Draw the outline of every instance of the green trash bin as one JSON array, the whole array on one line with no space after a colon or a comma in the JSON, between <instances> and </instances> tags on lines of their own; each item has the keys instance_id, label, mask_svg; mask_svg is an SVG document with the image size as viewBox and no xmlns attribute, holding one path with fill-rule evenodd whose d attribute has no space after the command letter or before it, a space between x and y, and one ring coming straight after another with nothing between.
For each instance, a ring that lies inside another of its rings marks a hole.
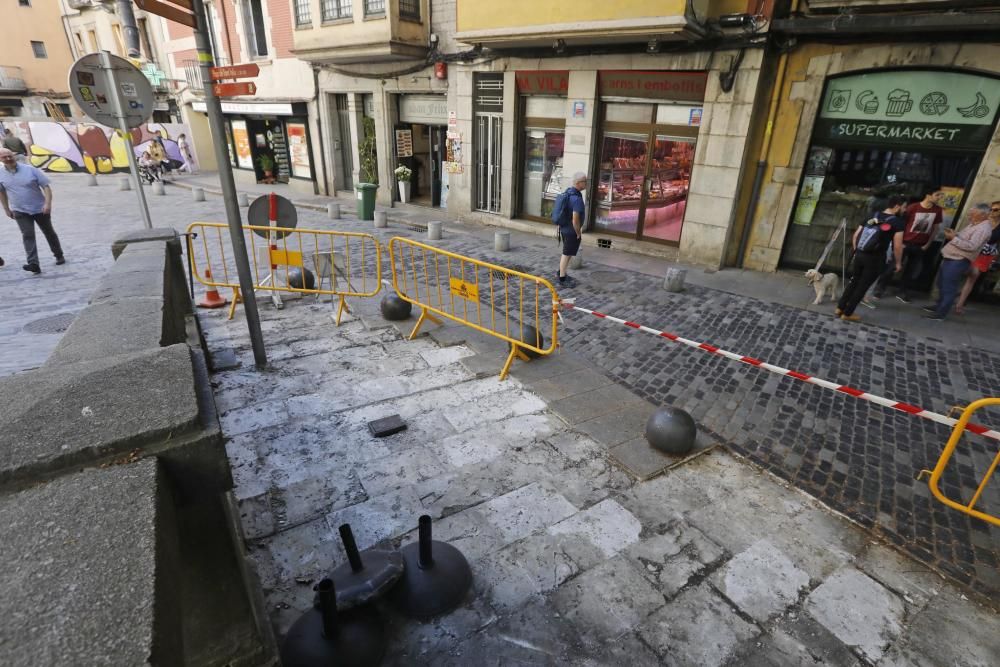
<instances>
[{"instance_id":1,"label":"green trash bin","mask_svg":"<svg viewBox=\"0 0 1000 667\"><path fill-rule=\"evenodd\" d=\"M357 215L360 220L374 220L376 192L378 188L378 184L366 183L358 183L356 187L357 203Z\"/></svg>"}]
</instances>

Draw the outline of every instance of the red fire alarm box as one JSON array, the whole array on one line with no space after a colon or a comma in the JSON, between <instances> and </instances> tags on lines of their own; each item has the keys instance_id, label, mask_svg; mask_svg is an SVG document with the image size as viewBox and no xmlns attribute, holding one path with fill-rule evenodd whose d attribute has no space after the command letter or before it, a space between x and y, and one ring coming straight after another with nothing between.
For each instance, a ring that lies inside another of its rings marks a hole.
<instances>
[{"instance_id":1,"label":"red fire alarm box","mask_svg":"<svg viewBox=\"0 0 1000 667\"><path fill-rule=\"evenodd\" d=\"M436 78L442 80L447 79L447 62L436 62L434 65L434 73Z\"/></svg>"}]
</instances>

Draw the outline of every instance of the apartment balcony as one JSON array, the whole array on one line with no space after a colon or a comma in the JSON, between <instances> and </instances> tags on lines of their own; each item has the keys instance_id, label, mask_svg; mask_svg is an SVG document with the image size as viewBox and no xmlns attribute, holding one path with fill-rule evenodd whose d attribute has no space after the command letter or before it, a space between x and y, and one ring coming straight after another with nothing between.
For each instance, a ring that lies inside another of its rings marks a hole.
<instances>
[{"instance_id":1,"label":"apartment balcony","mask_svg":"<svg viewBox=\"0 0 1000 667\"><path fill-rule=\"evenodd\" d=\"M28 88L22 72L22 68L15 66L0 66L0 92L9 93L26 92Z\"/></svg>"},{"instance_id":2,"label":"apartment balcony","mask_svg":"<svg viewBox=\"0 0 1000 667\"><path fill-rule=\"evenodd\" d=\"M541 3L536 0L503 0L500 11L498 5L480 0L456 0L456 38L462 42L496 49L513 48L551 47L556 43L574 46L621 43L637 43L652 40L693 40L705 35L700 20L716 5L727 8L735 5L744 11L746 4L722 0L662 0L656 3L645 0L578 0L572 3Z\"/></svg>"},{"instance_id":3,"label":"apartment balcony","mask_svg":"<svg viewBox=\"0 0 1000 667\"><path fill-rule=\"evenodd\" d=\"M420 60L427 56L430 33L429 24L429 0L316 0L312 5L310 21L296 26L294 33L294 52L299 59L313 63L344 64Z\"/></svg>"}]
</instances>

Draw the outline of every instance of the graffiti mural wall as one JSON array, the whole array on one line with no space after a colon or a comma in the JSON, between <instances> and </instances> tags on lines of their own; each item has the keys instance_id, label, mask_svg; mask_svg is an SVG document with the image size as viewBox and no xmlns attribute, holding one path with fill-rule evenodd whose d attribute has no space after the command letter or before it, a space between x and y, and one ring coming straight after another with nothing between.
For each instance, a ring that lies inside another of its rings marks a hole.
<instances>
[{"instance_id":1,"label":"graffiti mural wall","mask_svg":"<svg viewBox=\"0 0 1000 667\"><path fill-rule=\"evenodd\" d=\"M70 172L109 173L129 170L125 141L116 130L92 123L11 121L4 121L3 126L19 136L28 148L30 163L37 167L50 172L66 173ZM190 140L190 129L184 124L150 123L130 131L136 159L142 154L153 139L160 136L168 158L178 167L186 160L177 146L177 139L182 133L187 135L189 150L194 151L194 142Z\"/></svg>"}]
</instances>

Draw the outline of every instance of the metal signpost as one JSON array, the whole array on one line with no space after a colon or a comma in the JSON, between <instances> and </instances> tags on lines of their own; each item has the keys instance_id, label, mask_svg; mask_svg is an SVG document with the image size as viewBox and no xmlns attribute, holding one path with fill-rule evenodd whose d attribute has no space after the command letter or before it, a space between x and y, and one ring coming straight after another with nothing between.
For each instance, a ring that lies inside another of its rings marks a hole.
<instances>
[{"instance_id":1,"label":"metal signpost","mask_svg":"<svg viewBox=\"0 0 1000 667\"><path fill-rule=\"evenodd\" d=\"M131 129L139 126L146 122L153 112L154 97L149 81L142 72L126 60L105 51L82 56L71 68L69 76L69 88L76 102L88 117L100 124L118 129L125 143L127 156L145 227L151 229L152 225L147 203L138 170L131 138Z\"/></svg>"},{"instance_id":2,"label":"metal signpost","mask_svg":"<svg viewBox=\"0 0 1000 667\"><path fill-rule=\"evenodd\" d=\"M203 0L192 0L190 7L196 22L194 34L204 88L206 108L218 166L220 180L230 233L239 279L241 293L244 297L244 305L255 362L258 368L264 368L267 362L254 288L254 283L248 259L234 179L227 146L224 139L226 135L220 102L214 90L212 71L214 62L207 31L208 30Z\"/></svg>"}]
</instances>

